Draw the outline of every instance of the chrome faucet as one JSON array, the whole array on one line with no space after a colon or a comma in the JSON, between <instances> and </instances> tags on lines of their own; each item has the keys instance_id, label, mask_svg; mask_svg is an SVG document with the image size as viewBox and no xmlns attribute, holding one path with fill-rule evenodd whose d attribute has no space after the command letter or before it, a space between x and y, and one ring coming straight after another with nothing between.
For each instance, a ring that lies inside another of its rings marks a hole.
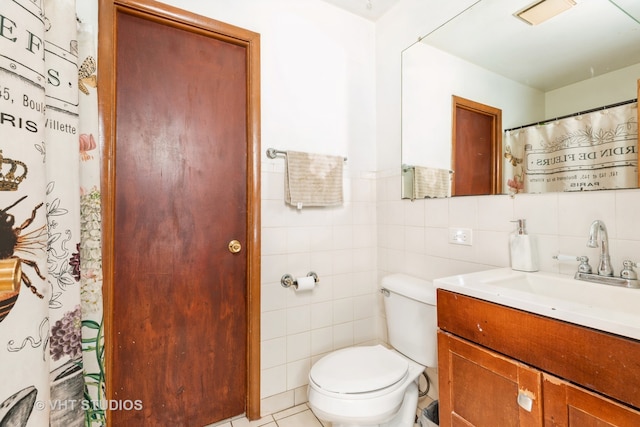
<instances>
[{"instance_id":1,"label":"chrome faucet","mask_svg":"<svg viewBox=\"0 0 640 427\"><path fill-rule=\"evenodd\" d=\"M611 264L607 229L603 221L599 220L594 220L590 226L589 235L587 246L593 248L600 247L600 261L596 272L592 272L588 257L584 256L576 256L559 254L552 257L560 261L579 261L578 271L574 275L575 279L594 283L640 289L640 280L637 273L633 269L633 267L640 267L640 264L629 260L624 261L620 276L614 276L614 272Z\"/></svg>"},{"instance_id":2,"label":"chrome faucet","mask_svg":"<svg viewBox=\"0 0 640 427\"><path fill-rule=\"evenodd\" d=\"M606 227L603 221L599 220L596 220L591 223L589 234L589 238L587 246L593 248L600 246L601 249L600 254L600 261L598 267L598 274L602 276L613 276L613 269L611 265L609 250L608 235ZM599 239L601 243L597 243Z\"/></svg>"}]
</instances>

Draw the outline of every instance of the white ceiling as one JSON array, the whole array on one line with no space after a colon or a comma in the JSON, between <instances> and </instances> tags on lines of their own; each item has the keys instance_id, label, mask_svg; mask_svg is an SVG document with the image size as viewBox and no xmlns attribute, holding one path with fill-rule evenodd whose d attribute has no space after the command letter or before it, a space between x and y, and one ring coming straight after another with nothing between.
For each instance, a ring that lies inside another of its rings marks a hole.
<instances>
[{"instance_id":1,"label":"white ceiling","mask_svg":"<svg viewBox=\"0 0 640 427\"><path fill-rule=\"evenodd\" d=\"M324 0L325 2L333 4L343 9L363 17L370 20L375 21L379 18L401 0Z\"/></svg>"},{"instance_id":2,"label":"white ceiling","mask_svg":"<svg viewBox=\"0 0 640 427\"><path fill-rule=\"evenodd\" d=\"M578 4L569 10L537 26L530 26L512 15L539 0L482 0L465 12L429 35L423 41L492 71L541 90L547 91L609 72L631 65L640 63L640 0L575 0ZM401 0L323 0L374 22Z\"/></svg>"}]
</instances>

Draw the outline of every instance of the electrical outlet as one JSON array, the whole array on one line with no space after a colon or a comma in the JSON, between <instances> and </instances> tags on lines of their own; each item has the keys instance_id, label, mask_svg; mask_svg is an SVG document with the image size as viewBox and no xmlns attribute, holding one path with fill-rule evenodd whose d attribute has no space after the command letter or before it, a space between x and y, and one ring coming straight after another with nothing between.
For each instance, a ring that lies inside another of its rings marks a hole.
<instances>
[{"instance_id":1,"label":"electrical outlet","mask_svg":"<svg viewBox=\"0 0 640 427\"><path fill-rule=\"evenodd\" d=\"M472 246L472 229L468 228L449 228L449 243L454 244L461 245L465 245Z\"/></svg>"}]
</instances>

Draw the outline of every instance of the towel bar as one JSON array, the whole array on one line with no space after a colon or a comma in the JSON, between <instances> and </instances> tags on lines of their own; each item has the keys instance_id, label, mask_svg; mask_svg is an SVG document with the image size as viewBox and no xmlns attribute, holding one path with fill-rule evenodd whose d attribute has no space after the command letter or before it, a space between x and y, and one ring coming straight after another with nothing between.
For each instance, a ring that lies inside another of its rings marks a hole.
<instances>
[{"instance_id":1,"label":"towel bar","mask_svg":"<svg viewBox=\"0 0 640 427\"><path fill-rule=\"evenodd\" d=\"M407 165L403 164L402 167L402 172L408 172L415 169L416 166L411 165ZM453 170L449 170L450 175L451 174L453 174L456 172Z\"/></svg>"},{"instance_id":2,"label":"towel bar","mask_svg":"<svg viewBox=\"0 0 640 427\"><path fill-rule=\"evenodd\" d=\"M272 148L268 148L266 151L267 158L274 159L278 156L276 155L282 155L286 156L286 151L279 150ZM347 161L347 157L344 157L344 161Z\"/></svg>"}]
</instances>

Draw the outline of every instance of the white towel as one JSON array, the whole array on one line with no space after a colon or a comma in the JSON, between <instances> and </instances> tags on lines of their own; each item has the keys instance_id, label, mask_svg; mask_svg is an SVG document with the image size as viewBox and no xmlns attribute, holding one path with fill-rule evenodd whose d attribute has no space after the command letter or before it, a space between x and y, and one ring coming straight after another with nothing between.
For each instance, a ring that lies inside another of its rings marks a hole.
<instances>
[{"instance_id":1,"label":"white towel","mask_svg":"<svg viewBox=\"0 0 640 427\"><path fill-rule=\"evenodd\" d=\"M287 203L300 209L304 206L331 206L343 204L343 164L344 160L342 157L291 151L287 151L287 158L285 176L285 199Z\"/></svg>"},{"instance_id":2,"label":"white towel","mask_svg":"<svg viewBox=\"0 0 640 427\"><path fill-rule=\"evenodd\" d=\"M438 198L449 197L451 194L451 172L447 169L443 169L415 166L414 169L414 183L413 187L415 199L430 198Z\"/></svg>"}]
</instances>

